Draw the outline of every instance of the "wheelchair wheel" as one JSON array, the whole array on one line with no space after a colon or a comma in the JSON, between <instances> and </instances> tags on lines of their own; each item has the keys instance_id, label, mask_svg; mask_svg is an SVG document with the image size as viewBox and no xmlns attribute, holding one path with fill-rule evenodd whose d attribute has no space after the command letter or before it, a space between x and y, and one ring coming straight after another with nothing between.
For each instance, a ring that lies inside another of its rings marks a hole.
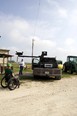
<instances>
[{"instance_id":1,"label":"wheelchair wheel","mask_svg":"<svg viewBox=\"0 0 77 116\"><path fill-rule=\"evenodd\" d=\"M10 90L14 90L17 86L17 82L15 78L11 78L8 83L8 87Z\"/></svg>"},{"instance_id":2,"label":"wheelchair wheel","mask_svg":"<svg viewBox=\"0 0 77 116\"><path fill-rule=\"evenodd\" d=\"M1 85L3 88L7 88L8 86L8 82L7 82L5 77L3 77L1 81Z\"/></svg>"}]
</instances>

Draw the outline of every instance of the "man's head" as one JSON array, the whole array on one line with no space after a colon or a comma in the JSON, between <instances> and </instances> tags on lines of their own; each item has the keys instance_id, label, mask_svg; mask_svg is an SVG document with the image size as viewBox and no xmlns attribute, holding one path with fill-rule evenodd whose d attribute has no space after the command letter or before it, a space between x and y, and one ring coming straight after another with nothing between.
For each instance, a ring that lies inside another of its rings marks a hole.
<instances>
[{"instance_id":1,"label":"man's head","mask_svg":"<svg viewBox=\"0 0 77 116\"><path fill-rule=\"evenodd\" d=\"M11 66L11 63L7 63L7 67L11 68L12 64Z\"/></svg>"}]
</instances>

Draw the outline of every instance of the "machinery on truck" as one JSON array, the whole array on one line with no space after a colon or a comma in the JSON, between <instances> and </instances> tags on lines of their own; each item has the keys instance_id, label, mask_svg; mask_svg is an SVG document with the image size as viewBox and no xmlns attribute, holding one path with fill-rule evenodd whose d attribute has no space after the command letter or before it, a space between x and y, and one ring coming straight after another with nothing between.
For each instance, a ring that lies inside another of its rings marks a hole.
<instances>
[{"instance_id":1,"label":"machinery on truck","mask_svg":"<svg viewBox=\"0 0 77 116\"><path fill-rule=\"evenodd\" d=\"M76 72L77 74L77 56L67 56L67 61L63 64L63 68L64 72L68 72L72 74L72 73Z\"/></svg>"},{"instance_id":2,"label":"machinery on truck","mask_svg":"<svg viewBox=\"0 0 77 116\"><path fill-rule=\"evenodd\" d=\"M19 57L32 57L32 64L33 76L35 77L42 76L55 77L55 79L60 80L62 75L62 70L58 68L58 63L55 57L47 57L47 52L45 51L44 50L40 56L27 56L19 55Z\"/></svg>"}]
</instances>

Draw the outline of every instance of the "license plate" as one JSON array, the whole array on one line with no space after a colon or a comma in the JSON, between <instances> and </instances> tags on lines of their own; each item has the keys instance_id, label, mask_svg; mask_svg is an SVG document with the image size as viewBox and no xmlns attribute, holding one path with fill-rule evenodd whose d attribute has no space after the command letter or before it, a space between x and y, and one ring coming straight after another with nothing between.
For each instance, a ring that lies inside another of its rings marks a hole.
<instances>
[{"instance_id":1,"label":"license plate","mask_svg":"<svg viewBox=\"0 0 77 116\"><path fill-rule=\"evenodd\" d=\"M45 64L45 67L49 67L47 68L51 67L52 69L53 65L54 64Z\"/></svg>"},{"instance_id":2,"label":"license plate","mask_svg":"<svg viewBox=\"0 0 77 116\"><path fill-rule=\"evenodd\" d=\"M45 74L49 74L49 72L47 71L45 71Z\"/></svg>"}]
</instances>

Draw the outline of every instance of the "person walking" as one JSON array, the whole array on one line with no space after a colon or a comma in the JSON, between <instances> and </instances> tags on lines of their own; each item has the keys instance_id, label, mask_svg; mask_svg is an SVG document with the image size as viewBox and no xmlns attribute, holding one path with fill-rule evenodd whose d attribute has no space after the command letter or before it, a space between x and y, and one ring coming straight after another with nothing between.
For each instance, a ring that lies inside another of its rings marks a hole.
<instances>
[{"instance_id":1,"label":"person walking","mask_svg":"<svg viewBox=\"0 0 77 116\"><path fill-rule=\"evenodd\" d=\"M19 74L20 76L23 75L22 71L23 73L23 69L25 64L22 58L20 64L19 62L19 66L20 70L19 68Z\"/></svg>"}]
</instances>

